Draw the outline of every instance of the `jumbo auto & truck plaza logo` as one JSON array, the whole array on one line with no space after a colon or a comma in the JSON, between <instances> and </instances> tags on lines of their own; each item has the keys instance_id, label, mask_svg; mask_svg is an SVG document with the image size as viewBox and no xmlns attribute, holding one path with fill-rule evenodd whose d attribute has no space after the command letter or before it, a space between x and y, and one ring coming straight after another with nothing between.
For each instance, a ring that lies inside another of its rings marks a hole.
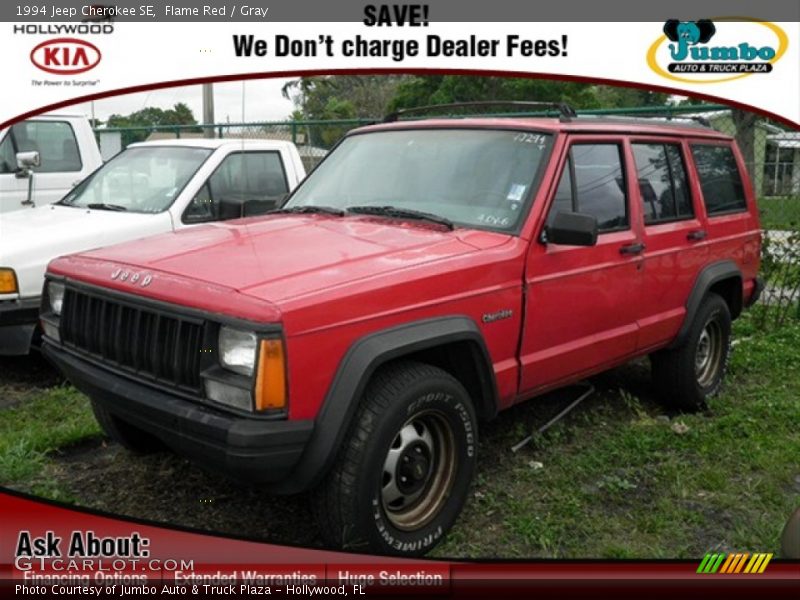
<instances>
[{"instance_id":1,"label":"jumbo auto & truck plaza logo","mask_svg":"<svg viewBox=\"0 0 800 600\"><path fill-rule=\"evenodd\" d=\"M785 54L788 44L788 37L780 27L770 22L738 17L711 19L693 21L667 20L663 27L663 34L650 47L647 54L648 67L664 78L687 83L715 83L729 81L756 74L772 73L775 64Z\"/></svg>"}]
</instances>

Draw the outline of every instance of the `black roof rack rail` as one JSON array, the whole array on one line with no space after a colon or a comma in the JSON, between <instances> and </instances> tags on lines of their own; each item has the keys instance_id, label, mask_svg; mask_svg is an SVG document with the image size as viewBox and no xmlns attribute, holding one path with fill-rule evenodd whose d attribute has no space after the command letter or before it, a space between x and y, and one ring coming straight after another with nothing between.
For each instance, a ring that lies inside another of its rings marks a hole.
<instances>
[{"instance_id":1,"label":"black roof rack rail","mask_svg":"<svg viewBox=\"0 0 800 600\"><path fill-rule=\"evenodd\" d=\"M476 101L474 102L462 102L422 106L398 110L388 114L383 119L384 123L395 122L401 117L411 113L424 112L432 110L437 110L470 107L497 106L505 106L525 108L541 108L557 110L560 114L560 121L567 122L576 117L577 113L573 107L565 102L544 102L522 101Z\"/></svg>"},{"instance_id":2,"label":"black roof rack rail","mask_svg":"<svg viewBox=\"0 0 800 600\"><path fill-rule=\"evenodd\" d=\"M623 123L642 125L662 124L663 125L681 125L685 127L693 127L697 128L714 129L708 119L702 116L662 115L654 114L650 115L638 113L634 115L616 114L611 115L595 114L588 114L580 115L580 121L588 122Z\"/></svg>"}]
</instances>

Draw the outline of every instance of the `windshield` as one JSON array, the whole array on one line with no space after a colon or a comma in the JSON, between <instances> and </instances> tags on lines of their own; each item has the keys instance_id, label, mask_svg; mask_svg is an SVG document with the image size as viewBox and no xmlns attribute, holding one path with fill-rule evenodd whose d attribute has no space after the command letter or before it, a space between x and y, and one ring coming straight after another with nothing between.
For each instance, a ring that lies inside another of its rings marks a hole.
<instances>
[{"instance_id":1,"label":"windshield","mask_svg":"<svg viewBox=\"0 0 800 600\"><path fill-rule=\"evenodd\" d=\"M116 156L80 184L61 201L63 205L145 213L158 213L167 209L186 184L212 152L212 149L169 146L130 147Z\"/></svg>"},{"instance_id":2,"label":"windshield","mask_svg":"<svg viewBox=\"0 0 800 600\"><path fill-rule=\"evenodd\" d=\"M303 206L324 206L342 209L367 206L385 206L426 212L469 227L514 230L524 217L539 167L550 144L551 135L532 132L469 129L417 129L388 131L354 135L344 140L305 181L286 204L287 208Z\"/></svg>"}]
</instances>

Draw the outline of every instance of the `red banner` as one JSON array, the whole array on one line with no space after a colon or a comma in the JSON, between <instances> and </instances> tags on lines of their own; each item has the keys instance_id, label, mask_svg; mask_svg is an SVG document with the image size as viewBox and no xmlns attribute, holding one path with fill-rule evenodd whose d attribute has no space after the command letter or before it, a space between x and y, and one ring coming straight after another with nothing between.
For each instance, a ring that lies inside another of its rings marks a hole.
<instances>
[{"instance_id":1,"label":"red banner","mask_svg":"<svg viewBox=\"0 0 800 600\"><path fill-rule=\"evenodd\" d=\"M521 563L452 562L437 560L406 560L282 546L194 533L62 507L0 492L0 575L3 596L91 596L216 595L239 596L284 595L296 597L398 595L454 597L529 596L532 592L585 597L589 594L665 597L692 590L703 594L750 595L757 589L783 596L800 590L800 562L773 560L762 574L698 574L698 561L541 561Z\"/></svg>"}]
</instances>

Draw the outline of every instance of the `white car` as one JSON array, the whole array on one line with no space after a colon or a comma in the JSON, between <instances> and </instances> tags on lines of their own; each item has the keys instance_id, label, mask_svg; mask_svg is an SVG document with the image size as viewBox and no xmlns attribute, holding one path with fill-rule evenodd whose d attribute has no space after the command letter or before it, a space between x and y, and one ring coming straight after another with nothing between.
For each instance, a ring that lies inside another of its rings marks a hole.
<instances>
[{"instance_id":1,"label":"white car","mask_svg":"<svg viewBox=\"0 0 800 600\"><path fill-rule=\"evenodd\" d=\"M0 213L21 210L29 207L56 202L102 164L101 154L88 119L84 116L51 113L30 118L0 131ZM31 161L30 165L21 164L25 158Z\"/></svg>"},{"instance_id":2,"label":"white car","mask_svg":"<svg viewBox=\"0 0 800 600\"><path fill-rule=\"evenodd\" d=\"M266 140L237 140L183 139L132 144L83 181L57 203L9 213L0 213L0 355L26 355L38 337L38 311L46 266L54 257L179 229L200 223L257 215L279 207L285 197L306 175L297 147L289 142Z\"/></svg>"}]
</instances>

